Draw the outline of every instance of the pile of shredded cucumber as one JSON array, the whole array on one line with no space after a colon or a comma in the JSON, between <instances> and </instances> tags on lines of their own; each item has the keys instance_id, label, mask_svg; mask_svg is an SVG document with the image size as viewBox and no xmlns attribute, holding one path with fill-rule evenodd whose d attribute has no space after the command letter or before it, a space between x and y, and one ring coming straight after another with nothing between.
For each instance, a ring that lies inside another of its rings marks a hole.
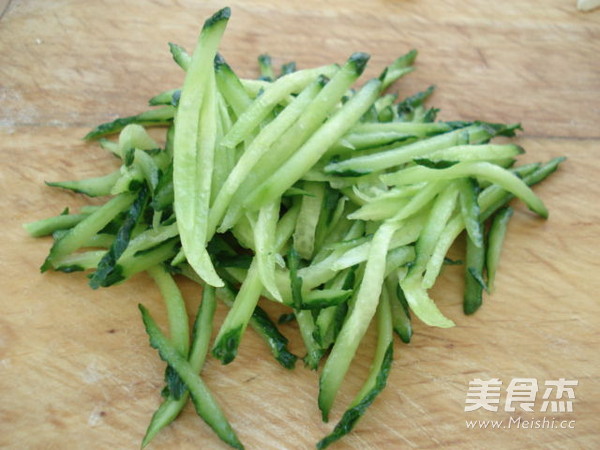
<instances>
[{"instance_id":1,"label":"pile of shredded cucumber","mask_svg":"<svg viewBox=\"0 0 600 450\"><path fill-rule=\"evenodd\" d=\"M192 55L171 43L171 54L185 73L182 87L165 91L150 99L151 110L100 125L86 135L121 160L121 167L103 177L47 184L95 197L106 197L106 202L25 225L31 236L53 235L54 242L41 270L88 271L90 287L98 288L120 283L141 272L147 272L156 283L167 305L169 334L165 337L147 309L139 305L150 342L167 365L162 403L152 418L143 445L172 422L191 398L199 416L231 447L244 448L200 373L208 353L225 364L232 362L248 325L260 335L278 363L291 370L298 358L320 374L318 404L325 422L356 351L368 328L374 323L378 336L368 378L331 433L316 445L322 449L349 432L384 387L393 360L394 332L407 344L412 339L412 317L432 326L450 327L455 324L441 312L428 294L446 263L462 263L447 259L448 250L463 231L466 238L464 312L470 315L481 305L483 292L491 290L512 208L507 205L515 196L544 219L549 213L530 187L556 170L563 157L544 163L516 165L523 148L510 143L490 144L495 136L513 136L519 125L436 120L437 109L424 106L433 88L401 100L387 88L413 70L414 50L390 63L378 78L357 82L370 56L356 52L344 63L299 70L291 63L276 71L267 55L259 56L260 78L240 79L217 51L231 12L224 7L205 22ZM182 275L203 285L201 302L192 328L177 281ZM292 355L277 324L295 320L305 347L302 355ZM273 319L258 304L260 298L289 307L289 314ZM222 324L214 321L217 298L230 308ZM165 129L164 146L156 142L146 130L149 126Z\"/></svg>"}]
</instances>

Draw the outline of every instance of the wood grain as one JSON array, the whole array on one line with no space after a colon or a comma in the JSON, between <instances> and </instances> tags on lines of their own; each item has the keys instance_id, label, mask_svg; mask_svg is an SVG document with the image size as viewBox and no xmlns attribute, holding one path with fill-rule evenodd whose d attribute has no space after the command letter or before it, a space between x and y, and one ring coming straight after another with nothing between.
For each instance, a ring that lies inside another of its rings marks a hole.
<instances>
[{"instance_id":1,"label":"wood grain","mask_svg":"<svg viewBox=\"0 0 600 450\"><path fill-rule=\"evenodd\" d=\"M442 118L522 122L525 131L517 141L527 149L522 161L544 160L563 154L569 158L558 173L535 189L550 209L549 221L539 221L517 202L497 280L497 290L474 317L464 317L461 311L461 268L448 267L432 293L443 311L458 324L451 330L432 329L418 324L411 345L398 344L388 386L354 432L334 448L370 449L397 448L598 448L600 403L599 268L600 221L598 172L600 168L600 12L579 13L572 1L552 0L542 2L433 1L245 1L229 1L233 14L221 51L243 76L256 76L255 55L268 51L278 65L294 59L301 68L343 59L356 50L373 54L366 76L376 75L386 63L413 47L419 49L418 69L396 87L405 96L435 83L438 88L430 103L442 109ZM99 2L12 0L0 20L0 176L2 220L0 274L0 448L23 449L137 448L159 399L163 367L144 334L136 304L143 301L163 324L165 312L158 293L148 278L140 275L122 286L92 291L83 276L37 272L50 241L27 238L20 224L87 203L83 197L45 188L42 181L78 178L104 173L117 164L101 150L80 140L87 130L101 121L141 111L152 94L181 84L182 72L171 62L166 43L170 41L192 48L203 19L224 4L216 1ZM212 359L203 373L248 449L310 449L332 426L321 423L316 404L317 375L300 366L292 372L277 367L258 338L249 331L236 361L225 368ZM463 412L469 380L497 378L507 384L514 377L579 380L573 412L551 416L576 421L575 429L466 429L465 419L509 420L515 413ZM224 448L190 408L154 441L152 449ZM337 420L367 371L374 342L369 334L348 377L332 417ZM191 311L198 303L198 292L194 286L182 283ZM288 325L294 350L301 348L297 330Z\"/></svg>"}]
</instances>

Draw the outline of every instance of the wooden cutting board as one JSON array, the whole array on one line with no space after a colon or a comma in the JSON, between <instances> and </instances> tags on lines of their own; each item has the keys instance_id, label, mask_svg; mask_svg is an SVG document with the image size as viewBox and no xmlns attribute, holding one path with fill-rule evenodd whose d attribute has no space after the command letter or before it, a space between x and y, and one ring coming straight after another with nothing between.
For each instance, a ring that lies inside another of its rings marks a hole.
<instances>
[{"instance_id":1,"label":"wooden cutting board","mask_svg":"<svg viewBox=\"0 0 600 450\"><path fill-rule=\"evenodd\" d=\"M412 344L397 343L389 385L351 435L332 448L374 449L403 448L600 448L599 276L600 214L597 205L600 198L600 12L578 13L574 0L502 2L467 0L461 2L417 1L232 1L228 2L234 12L220 51L243 77L257 76L255 56L267 51L277 65L294 60L300 68L342 60L356 50L373 54L365 77L376 75L385 64L414 47L420 51L416 71L396 86L402 97L436 84L438 88L430 103L442 110L440 118L523 123L524 131L516 141L528 150L521 161L538 161L565 154L569 159L550 180L535 188L551 210L549 221L538 220L519 203L509 229L495 292L476 315L466 318L461 311L462 268L448 266L432 293L443 311L457 322L455 329L441 330L417 324ZM181 84L182 73L170 59L166 42L172 41L191 49L204 19L224 4L216 1L88 2L70 0L9 2L0 20L0 170L2 223L0 273L0 447L14 449L137 449L159 397L164 366L148 343L135 305L142 301L162 324L166 316L158 293L148 278L140 275L122 286L92 291L83 276L38 272L51 242L27 237L20 224L86 204L85 198L45 188L43 181L81 178L104 173L117 163L103 151L80 139L94 124L143 110L149 96ZM202 375L220 401L248 449L310 449L334 424L322 424L316 404L317 374L300 366L291 372L277 366L257 336L248 331L237 359L226 367L210 359ZM153 449L225 448L189 406L180 418L153 441ZM499 411L464 411L469 381L497 379L504 383ZM572 412L540 412L545 382L559 379L576 380ZM374 344L370 334L359 352L332 415L337 421L367 371ZM540 387L533 412L505 410L506 387L516 378L534 379ZM467 429L467 420L498 420L511 427ZM183 283L191 312L199 301L196 287ZM518 419L542 421L535 430L515 425ZM292 349L302 349L296 330L288 325ZM543 418L556 427L547 429Z\"/></svg>"}]
</instances>

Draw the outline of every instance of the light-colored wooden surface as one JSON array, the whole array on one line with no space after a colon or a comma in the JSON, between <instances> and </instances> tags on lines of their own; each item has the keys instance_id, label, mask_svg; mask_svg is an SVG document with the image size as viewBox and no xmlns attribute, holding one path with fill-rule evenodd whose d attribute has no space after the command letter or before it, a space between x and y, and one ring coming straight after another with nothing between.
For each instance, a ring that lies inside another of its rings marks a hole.
<instances>
[{"instance_id":1,"label":"light-colored wooden surface","mask_svg":"<svg viewBox=\"0 0 600 450\"><path fill-rule=\"evenodd\" d=\"M412 344L398 344L388 386L350 436L333 448L374 449L403 448L600 448L599 278L600 201L600 11L581 14L569 0L494 2L479 0L450 1L229 1L234 13L220 50L243 76L256 76L255 55L269 51L277 65L294 59L302 67L343 60L354 50L373 54L366 76L377 74L384 64L413 47L420 51L416 71L397 86L403 96L435 83L439 88L430 103L442 109L441 118L522 122L525 130L517 141L528 150L522 161L544 160L563 154L569 158L557 174L536 189L551 211L549 221L538 221L519 203L510 227L495 293L475 316L465 318L461 311L461 268L449 267L432 293L443 311L458 323L452 330L430 329L418 323ZM104 173L116 164L105 152L79 139L93 124L141 110L151 95L179 84L183 75L171 61L166 44L170 41L192 48L203 19L225 4L215 1L11 1L0 20L0 222L0 447L14 449L136 449L159 399L163 367L144 334L136 304L143 301L161 321L165 315L159 295L147 277L140 276L121 286L95 291L88 288L84 276L37 272L50 241L27 238L20 225L86 203L81 197L45 188L42 181L78 178ZM249 449L310 449L332 426L321 422L316 403L317 375L300 366L292 372L277 367L257 337L248 331L236 362L224 368L211 359L203 374ZM572 413L539 413L541 391L533 413L481 412L463 412L468 384L473 379L499 378L506 385L515 377L535 378L539 383L560 378L579 380ZM153 449L223 448L190 407L174 424L155 439ZM573 429L466 429L466 419L507 420L518 417L575 420ZM367 339L349 375L332 418L337 420L366 372L373 343ZM192 310L199 294L192 285L183 285ZM301 348L296 331L289 326L293 349Z\"/></svg>"}]
</instances>

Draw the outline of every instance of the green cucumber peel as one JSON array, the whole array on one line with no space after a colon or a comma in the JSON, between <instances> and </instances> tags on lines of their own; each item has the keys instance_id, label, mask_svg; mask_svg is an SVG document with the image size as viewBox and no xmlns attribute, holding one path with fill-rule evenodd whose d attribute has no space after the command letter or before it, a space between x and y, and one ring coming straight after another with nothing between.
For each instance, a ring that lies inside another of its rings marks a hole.
<instances>
[{"instance_id":1,"label":"green cucumber peel","mask_svg":"<svg viewBox=\"0 0 600 450\"><path fill-rule=\"evenodd\" d=\"M143 305L139 305L145 328L150 340L150 345L158 351L161 358L176 371L188 388L197 413L216 433L222 440L234 448L243 449L242 445L217 402L200 377L185 358L177 351L162 333L154 320Z\"/></svg>"},{"instance_id":2,"label":"green cucumber peel","mask_svg":"<svg viewBox=\"0 0 600 450\"><path fill-rule=\"evenodd\" d=\"M318 404L324 421L328 421L329 413L340 386L371 319L375 314L385 275L385 259L391 239L396 228L393 224L384 224L378 230L373 239L362 280L358 290L354 304L336 340L329 356L326 361L320 378Z\"/></svg>"},{"instance_id":3,"label":"green cucumber peel","mask_svg":"<svg viewBox=\"0 0 600 450\"><path fill-rule=\"evenodd\" d=\"M51 182L46 182L45 184L51 187L57 187L86 195L90 197L95 197L109 195L112 188L120 176L120 171L118 170L103 176L73 181Z\"/></svg>"},{"instance_id":4,"label":"green cucumber peel","mask_svg":"<svg viewBox=\"0 0 600 450\"><path fill-rule=\"evenodd\" d=\"M129 193L125 193L111 199L97 210L79 222L62 237L54 243L50 250L49 254L41 268L42 272L57 266L60 262L60 259L80 248L88 239L100 231L114 219L119 214L131 205L135 199L134 195Z\"/></svg>"},{"instance_id":5,"label":"green cucumber peel","mask_svg":"<svg viewBox=\"0 0 600 450\"><path fill-rule=\"evenodd\" d=\"M377 321L378 327L378 338L376 346L375 353L368 378L353 401L350 407L344 414L331 433L321 440L317 445L317 449L321 449L325 448L351 431L370 405L386 386L393 360L393 329L391 319L391 313L389 299L383 296L378 307Z\"/></svg>"},{"instance_id":6,"label":"green cucumber peel","mask_svg":"<svg viewBox=\"0 0 600 450\"><path fill-rule=\"evenodd\" d=\"M99 263L97 269L91 276L89 282L90 287L94 289L107 285L113 277L112 274L118 260L128 246L133 229L139 222L146 205L148 198L148 190L143 188L140 192L128 211L124 220L116 236L114 241L106 254Z\"/></svg>"},{"instance_id":7,"label":"green cucumber peel","mask_svg":"<svg viewBox=\"0 0 600 450\"><path fill-rule=\"evenodd\" d=\"M465 287L463 299L463 309L465 314L472 314L480 308L483 298L483 292L486 288L486 284L483 277L483 273L485 264L485 256L486 250L484 245L476 245L471 238L467 236L466 256L465 267Z\"/></svg>"},{"instance_id":8,"label":"green cucumber peel","mask_svg":"<svg viewBox=\"0 0 600 450\"><path fill-rule=\"evenodd\" d=\"M164 126L169 124L173 121L175 110L174 106L169 105L146 111L136 115L126 117L118 118L110 122L104 123L96 127L84 136L84 140L95 140L102 137L119 132L128 125L133 124L148 126Z\"/></svg>"},{"instance_id":9,"label":"green cucumber peel","mask_svg":"<svg viewBox=\"0 0 600 450\"><path fill-rule=\"evenodd\" d=\"M460 202L460 208L467 232L474 245L481 247L483 246L483 229L481 221L479 220L480 214L480 207L477 198L479 194L479 188L477 182L472 178L468 178L463 180L458 181L460 194L459 196Z\"/></svg>"},{"instance_id":10,"label":"green cucumber peel","mask_svg":"<svg viewBox=\"0 0 600 450\"><path fill-rule=\"evenodd\" d=\"M494 214L488 234L488 245L486 255L487 286L489 291L493 292L495 285L495 278L500 259L502 248L505 238L509 221L513 215L514 211L511 207L505 207Z\"/></svg>"}]
</instances>

